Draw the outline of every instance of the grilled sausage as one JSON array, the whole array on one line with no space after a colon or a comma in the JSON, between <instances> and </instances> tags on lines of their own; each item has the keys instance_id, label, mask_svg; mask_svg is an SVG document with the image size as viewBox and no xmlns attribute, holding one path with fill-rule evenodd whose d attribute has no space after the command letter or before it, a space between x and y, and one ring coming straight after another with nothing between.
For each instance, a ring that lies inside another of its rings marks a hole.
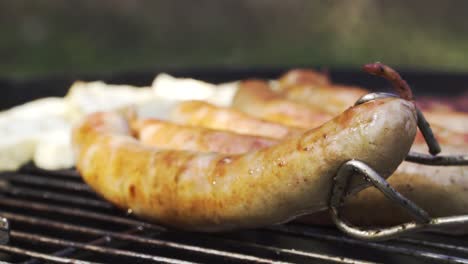
<instances>
[{"instance_id":1,"label":"grilled sausage","mask_svg":"<svg viewBox=\"0 0 468 264\"><path fill-rule=\"evenodd\" d=\"M294 85L285 87L284 91L285 97L291 100L308 104L325 112L334 115L338 114L354 104L359 98L368 93L369 92L359 87L335 85L326 85L324 86L304 84Z\"/></svg>"},{"instance_id":2,"label":"grilled sausage","mask_svg":"<svg viewBox=\"0 0 468 264\"><path fill-rule=\"evenodd\" d=\"M259 80L248 80L240 83L232 102L232 107L250 115L267 120L287 125L308 128L316 127L331 119L333 116L324 112L320 109L318 109L312 105L306 105L285 99L282 95L273 91L269 86L267 82Z\"/></svg>"},{"instance_id":3,"label":"grilled sausage","mask_svg":"<svg viewBox=\"0 0 468 264\"><path fill-rule=\"evenodd\" d=\"M271 90L266 82L258 81L245 81L239 85L239 88L233 100L233 107L249 114L275 122L307 128L316 127L331 117L317 109L313 110L316 105L310 104L315 100L319 100L322 95L315 95L303 100L308 101L307 107L287 99L281 94L276 93ZM436 137L440 143L453 144L463 144L468 142L468 115L465 113L449 110L440 111L436 109L423 111L429 121ZM362 93L350 90L349 99L347 103L342 102L340 110L352 106L352 100L357 99ZM345 90L335 96L331 96L324 103L331 107L341 105L336 103L336 100L340 100L340 94L344 96ZM415 142L424 142L422 135L419 131ZM312 91L311 88L303 87L304 91ZM295 90L295 87L290 88Z\"/></svg>"},{"instance_id":4,"label":"grilled sausage","mask_svg":"<svg viewBox=\"0 0 468 264\"><path fill-rule=\"evenodd\" d=\"M415 202L426 210L431 216L438 217L464 214L468 214L468 181L464 179L468 176L468 166L460 167L438 167L426 166L407 162L403 162L387 181L398 191ZM138 137L143 144L164 148L199 151L205 152L210 151L224 153L242 153L263 148L269 145L278 144L275 140L266 138L235 134L229 132L208 130L196 127L180 126L161 121L151 120L139 120L136 130ZM345 217L355 224L361 226L385 226L398 224L412 220L406 212L386 199L384 195L374 188L370 188L350 197L344 211ZM444 154L461 154L468 148L468 135L451 131L436 125L430 125L438 140L443 146ZM312 224L333 224L327 212L302 217L296 221ZM413 147L413 151L425 152L427 147L421 134L418 132ZM265 142L266 145L252 143L258 140ZM466 233L466 230L457 230L458 233ZM213 137L208 135L213 132Z\"/></svg>"},{"instance_id":5,"label":"grilled sausage","mask_svg":"<svg viewBox=\"0 0 468 264\"><path fill-rule=\"evenodd\" d=\"M131 122L132 129L141 143L148 146L152 146L165 149L187 150L205 152L215 152L227 154L239 154L268 147L278 143L278 141L270 138L248 135L239 134L228 131L223 131L204 128L200 127L186 126L180 125L170 122L153 119L144 119Z\"/></svg>"},{"instance_id":6,"label":"grilled sausage","mask_svg":"<svg viewBox=\"0 0 468 264\"><path fill-rule=\"evenodd\" d=\"M330 80L326 81L320 77L320 74L313 71L301 70L293 70L280 79L280 85L279 89L285 97L282 99L288 99L292 101L304 103L313 109L317 109L332 114L338 114L347 108L352 106L359 98L369 91L358 87L332 84ZM431 125L443 128L444 132L452 132L455 136L468 133L468 116L465 112L457 111L455 106L448 103L442 104L434 99L422 98L415 101L420 106L425 116ZM390 72L391 78L400 79L401 83L407 84L400 76L396 77L397 72ZM252 102L255 95L251 93L250 96ZM280 111L280 109L273 110L270 111ZM462 101L464 96L461 96Z\"/></svg>"},{"instance_id":7,"label":"grilled sausage","mask_svg":"<svg viewBox=\"0 0 468 264\"><path fill-rule=\"evenodd\" d=\"M322 86L331 84L331 81L327 75L323 73L314 71L310 69L294 69L287 72L279 78L278 82L280 87L287 87L291 85L303 84L316 85Z\"/></svg>"},{"instance_id":8,"label":"grilled sausage","mask_svg":"<svg viewBox=\"0 0 468 264\"><path fill-rule=\"evenodd\" d=\"M177 123L194 126L199 126L212 129L230 131L241 134L248 134L279 139L302 134L305 130L301 128L288 126L260 119L233 109L215 106L205 102L199 101L186 101L180 103L171 114L171 120Z\"/></svg>"},{"instance_id":9,"label":"grilled sausage","mask_svg":"<svg viewBox=\"0 0 468 264\"><path fill-rule=\"evenodd\" d=\"M346 91L346 87L338 88L336 86L322 87L318 87L316 91L311 86L291 86L283 93L291 100L301 101L312 107L322 106L337 114L348 107L351 107L354 103L366 90L353 89ZM452 110L446 110L428 109L423 111L426 118L431 125L435 135L439 142L453 144L468 142L468 114ZM422 142L423 138L419 132L417 135L417 142ZM290 118L295 118L291 114ZM323 89L328 90L325 93Z\"/></svg>"},{"instance_id":10,"label":"grilled sausage","mask_svg":"<svg viewBox=\"0 0 468 264\"><path fill-rule=\"evenodd\" d=\"M96 113L89 116L74 128L72 138L78 170L86 182L103 197L122 208L130 208L138 216L183 229L203 231L217 231L238 228L250 228L283 222L302 214L322 210L327 207L334 176L341 165L351 159L357 159L367 163L385 177L389 176L405 158L415 137L416 129L416 115L413 103L401 99L387 98L365 103L350 109L320 127L271 147L241 155L229 155L158 149L145 146L130 136L131 132L126 119L114 113ZM367 184L364 180L352 180L351 186L355 192Z\"/></svg>"},{"instance_id":11,"label":"grilled sausage","mask_svg":"<svg viewBox=\"0 0 468 264\"><path fill-rule=\"evenodd\" d=\"M283 87L282 93L286 99L296 102L300 102L306 104L313 109L335 115L340 113L347 108L352 106L357 100L368 92L364 89L351 86L332 85L299 84ZM468 116L466 113L446 108L441 109L424 107L423 112L430 124L439 126L457 133L468 133ZM420 101L426 105L432 102L424 98ZM417 99L416 103L421 105Z\"/></svg>"},{"instance_id":12,"label":"grilled sausage","mask_svg":"<svg viewBox=\"0 0 468 264\"><path fill-rule=\"evenodd\" d=\"M296 69L288 72L279 79L276 89L282 92L287 99L297 102L308 104L315 109L334 115L339 114L351 106L362 96L370 92L359 87L334 84L325 74L305 69Z\"/></svg>"},{"instance_id":13,"label":"grilled sausage","mask_svg":"<svg viewBox=\"0 0 468 264\"><path fill-rule=\"evenodd\" d=\"M430 124L439 126L456 133L463 133L468 135L468 113L459 112L455 111L423 111L424 114Z\"/></svg>"},{"instance_id":14,"label":"grilled sausage","mask_svg":"<svg viewBox=\"0 0 468 264\"><path fill-rule=\"evenodd\" d=\"M438 142L443 145L447 145L460 146L464 145L466 151L468 148L468 132L462 133L464 132L458 132L446 127L447 126L442 126L435 124L430 124L431 128ZM423 136L419 130L416 136L415 143L420 144L424 144L425 140ZM427 149L424 151L427 152Z\"/></svg>"}]
</instances>

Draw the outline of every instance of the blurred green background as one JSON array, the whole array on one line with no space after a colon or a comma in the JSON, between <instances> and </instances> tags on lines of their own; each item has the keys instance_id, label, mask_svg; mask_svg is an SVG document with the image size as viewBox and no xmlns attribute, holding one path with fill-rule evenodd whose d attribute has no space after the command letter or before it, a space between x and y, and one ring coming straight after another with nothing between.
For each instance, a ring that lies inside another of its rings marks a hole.
<instances>
[{"instance_id":1,"label":"blurred green background","mask_svg":"<svg viewBox=\"0 0 468 264\"><path fill-rule=\"evenodd\" d=\"M147 70L157 67L260 66L282 66L305 65L324 67L357 67L367 62L380 61L398 67L450 71L468 71L468 36L467 1L380 1L364 0L348 1L262 0L240 1L218 1L212 0L190 1L21 1L0 0L0 76L13 77L28 77L74 73L102 73Z\"/></svg>"}]
</instances>

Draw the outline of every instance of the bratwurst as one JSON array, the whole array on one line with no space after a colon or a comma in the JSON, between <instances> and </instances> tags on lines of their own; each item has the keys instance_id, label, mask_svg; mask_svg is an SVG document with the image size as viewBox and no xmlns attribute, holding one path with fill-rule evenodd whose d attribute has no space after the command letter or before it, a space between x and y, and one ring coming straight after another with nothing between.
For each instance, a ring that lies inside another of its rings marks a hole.
<instances>
[{"instance_id":1,"label":"bratwurst","mask_svg":"<svg viewBox=\"0 0 468 264\"><path fill-rule=\"evenodd\" d=\"M391 175L406 156L415 137L417 119L414 103L396 98L386 98L372 101L353 107L326 123L299 136L290 138L276 145L260 150L237 155L170 150L162 150L152 147L145 146L132 137L129 125L125 118L115 113L96 113L88 116L74 128L72 138L78 170L86 182L103 197L121 208L130 209L138 216L181 229L201 231L217 231L264 226L287 221L302 214L316 212L327 208L334 177L339 167L346 161L357 159L368 164L384 177ZM350 184L353 192L361 190L368 183L356 177Z\"/></svg>"},{"instance_id":2,"label":"bratwurst","mask_svg":"<svg viewBox=\"0 0 468 264\"><path fill-rule=\"evenodd\" d=\"M277 122L285 125L299 127L309 129L316 127L333 118L333 116L312 105L298 103L287 99L280 93L273 91L267 82L260 80L247 80L239 83L237 91L232 101L232 107L247 114L273 122Z\"/></svg>"},{"instance_id":3,"label":"bratwurst","mask_svg":"<svg viewBox=\"0 0 468 264\"><path fill-rule=\"evenodd\" d=\"M154 119L137 119L129 121L133 132L141 143L148 146L152 146L164 149L169 149L186 150L204 152L215 152L229 154L241 154L252 150L256 150L277 144L278 140L270 138L235 133L228 131L217 130L200 127L179 125L172 122Z\"/></svg>"},{"instance_id":4,"label":"bratwurst","mask_svg":"<svg viewBox=\"0 0 468 264\"><path fill-rule=\"evenodd\" d=\"M246 134L280 139L282 138L301 135L305 132L304 128L289 126L258 118L234 109L226 107L220 107L201 101L185 101L178 104L173 110L171 114L171 121L179 124L202 127L206 128L229 131L241 134Z\"/></svg>"}]
</instances>

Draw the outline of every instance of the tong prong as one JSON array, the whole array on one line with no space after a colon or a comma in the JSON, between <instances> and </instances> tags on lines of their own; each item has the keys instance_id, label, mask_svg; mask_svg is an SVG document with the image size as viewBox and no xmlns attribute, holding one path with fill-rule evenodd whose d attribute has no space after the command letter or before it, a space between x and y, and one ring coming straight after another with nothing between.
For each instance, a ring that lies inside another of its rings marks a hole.
<instances>
[{"instance_id":1,"label":"tong prong","mask_svg":"<svg viewBox=\"0 0 468 264\"><path fill-rule=\"evenodd\" d=\"M415 152L409 152L405 160L411 162L434 166L457 166L468 165L468 155L437 155L441 150L440 146L432 131L429 124L420 109L416 108L417 112L418 122L418 127L422 134L429 149L429 152L431 155Z\"/></svg>"},{"instance_id":2,"label":"tong prong","mask_svg":"<svg viewBox=\"0 0 468 264\"><path fill-rule=\"evenodd\" d=\"M405 160L411 162L418 163L426 165L435 166L461 166L468 165L468 155L452 155L448 156L444 155L439 155L435 156L416 152L409 152Z\"/></svg>"},{"instance_id":3,"label":"tong prong","mask_svg":"<svg viewBox=\"0 0 468 264\"><path fill-rule=\"evenodd\" d=\"M334 184L330 200L330 211L332 219L338 228L345 233L353 237L365 240L380 240L389 239L415 228L416 223L409 223L388 228L375 228L365 229L354 226L342 218L339 209L344 202L345 196L348 191L348 187L350 179L357 174L370 182L393 201L410 212L424 223L427 223L430 219L426 212L418 207L410 201L405 198L391 187L382 177L369 166L363 162L356 160L350 160L342 165L338 170L337 175L334 179Z\"/></svg>"},{"instance_id":4,"label":"tong prong","mask_svg":"<svg viewBox=\"0 0 468 264\"><path fill-rule=\"evenodd\" d=\"M429 230L438 230L450 227L468 224L468 215L435 218L431 218L424 210L406 198L390 186L388 182L369 166L363 162L356 160L350 160L342 165L339 169L335 178L330 201L330 213L335 224L340 230L349 235L356 238L366 240L384 240L393 238L408 233ZM407 211L416 221L401 224L390 227L365 229L353 226L341 217L339 209L343 203L348 187L349 181L356 173L368 180L388 198L395 202Z\"/></svg>"},{"instance_id":5,"label":"tong prong","mask_svg":"<svg viewBox=\"0 0 468 264\"><path fill-rule=\"evenodd\" d=\"M418 127L422 134L429 149L429 153L433 155L437 155L441 152L441 148L437 140L434 135L429 123L427 121L425 117L418 107L416 107L417 117L417 123Z\"/></svg>"}]
</instances>

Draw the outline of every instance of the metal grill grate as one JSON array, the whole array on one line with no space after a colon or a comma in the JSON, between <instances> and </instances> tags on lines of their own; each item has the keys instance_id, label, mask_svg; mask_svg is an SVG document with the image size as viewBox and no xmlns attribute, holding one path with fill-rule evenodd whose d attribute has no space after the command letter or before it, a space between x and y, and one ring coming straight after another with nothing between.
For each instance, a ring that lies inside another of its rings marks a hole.
<instances>
[{"instance_id":1,"label":"metal grill grate","mask_svg":"<svg viewBox=\"0 0 468 264\"><path fill-rule=\"evenodd\" d=\"M80 178L73 170L54 172L39 170L29 165L18 172L0 174L0 216L8 218L11 225L11 238L8 244L0 246L0 259L8 262L19 263L139 263L273 263L281 262L292 263L368 263L380 262L415 263L437 262L458 263L468 263L468 248L465 237L454 237L430 234L421 234L386 242L372 243L360 241L345 236L333 228L316 227L294 224L275 226L259 229L216 234L201 234L168 230L160 226L141 221L126 213L118 210L98 197Z\"/></svg>"}]
</instances>

